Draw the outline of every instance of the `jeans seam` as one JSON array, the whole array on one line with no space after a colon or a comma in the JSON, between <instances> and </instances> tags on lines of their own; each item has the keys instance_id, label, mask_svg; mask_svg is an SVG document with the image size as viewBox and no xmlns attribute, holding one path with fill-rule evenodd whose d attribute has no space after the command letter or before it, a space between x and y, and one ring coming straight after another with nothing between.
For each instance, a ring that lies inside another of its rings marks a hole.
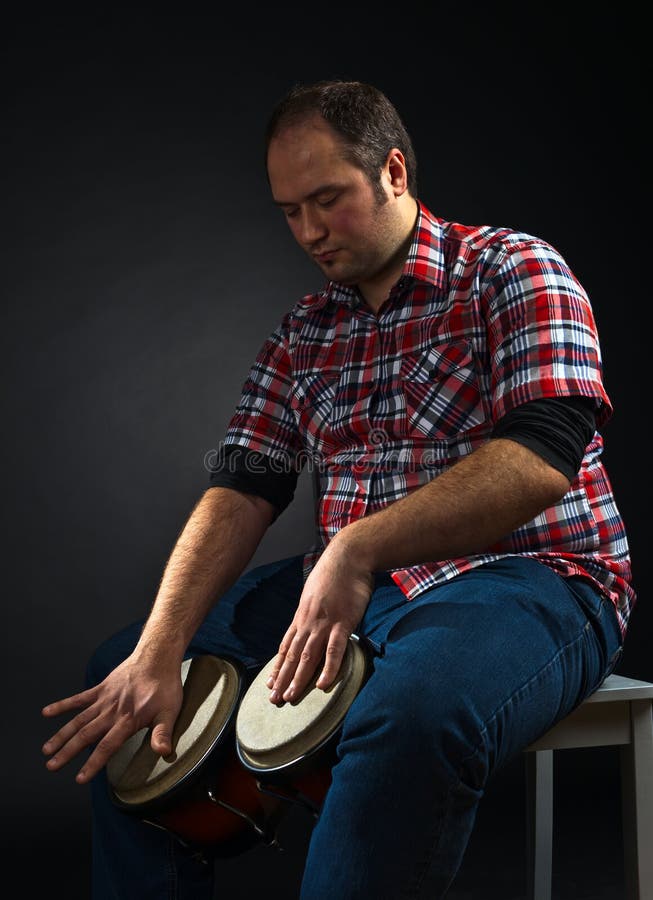
<instances>
[{"instance_id":1,"label":"jeans seam","mask_svg":"<svg viewBox=\"0 0 653 900\"><path fill-rule=\"evenodd\" d=\"M169 837L167 842L166 851L166 876L168 900L178 900L178 885L177 868L175 858L174 838Z\"/></svg>"},{"instance_id":2,"label":"jeans seam","mask_svg":"<svg viewBox=\"0 0 653 900\"><path fill-rule=\"evenodd\" d=\"M461 762L461 771L466 763L479 754L483 743L487 746L487 734L490 724L496 721L499 714L514 702L515 698L522 694L546 672L552 668L569 649L583 642L586 638L588 632L591 628L591 623L587 622L578 636L573 640L561 647L555 655L505 700L495 710L483 724L481 731L482 742ZM551 724L547 729L553 727Z\"/></svg>"},{"instance_id":3,"label":"jeans seam","mask_svg":"<svg viewBox=\"0 0 653 900\"><path fill-rule=\"evenodd\" d=\"M425 878L435 854L443 832L450 804L454 786L450 785L446 792L443 799L437 798L434 803L434 807L440 806L441 810L440 814L432 817L436 823L432 836L428 844L428 848L425 854L421 868L418 869L412 884L407 886L404 896L407 900L418 897Z\"/></svg>"},{"instance_id":4,"label":"jeans seam","mask_svg":"<svg viewBox=\"0 0 653 900\"><path fill-rule=\"evenodd\" d=\"M479 756L484 746L488 757L488 738L489 726L508 705L514 702L515 697L528 689L540 676L557 663L561 656L572 647L585 639L586 633L585 626L580 635L560 648L557 653L494 711L480 729L480 741L473 751L461 761L458 780L455 784L450 785L442 801L442 810L440 816L435 817L437 822L436 829L424 858L423 864L412 886L408 888L404 896L408 898L417 897L430 866L437 852L437 848L442 835L453 792L464 785L462 773L466 765L472 760Z\"/></svg>"}]
</instances>

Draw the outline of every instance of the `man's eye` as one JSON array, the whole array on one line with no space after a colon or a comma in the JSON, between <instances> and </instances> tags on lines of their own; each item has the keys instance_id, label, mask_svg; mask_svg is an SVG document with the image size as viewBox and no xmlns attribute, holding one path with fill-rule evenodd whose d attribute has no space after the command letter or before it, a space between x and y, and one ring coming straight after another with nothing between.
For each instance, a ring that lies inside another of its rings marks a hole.
<instances>
[{"instance_id":1,"label":"man's eye","mask_svg":"<svg viewBox=\"0 0 653 900\"><path fill-rule=\"evenodd\" d=\"M285 214L284 212L286 218L292 218L296 217L298 213L298 209L288 209L290 210L285 210Z\"/></svg>"},{"instance_id":2,"label":"man's eye","mask_svg":"<svg viewBox=\"0 0 653 900\"><path fill-rule=\"evenodd\" d=\"M335 195L325 198L321 198L317 201L319 206L325 208L330 206L334 204L337 198L337 195Z\"/></svg>"}]
</instances>

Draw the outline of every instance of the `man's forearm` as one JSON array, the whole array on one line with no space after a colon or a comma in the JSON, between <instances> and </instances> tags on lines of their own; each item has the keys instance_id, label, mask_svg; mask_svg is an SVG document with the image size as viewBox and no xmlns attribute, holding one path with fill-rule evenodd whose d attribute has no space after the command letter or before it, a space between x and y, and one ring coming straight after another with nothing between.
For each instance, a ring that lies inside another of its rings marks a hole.
<instances>
[{"instance_id":1,"label":"man's forearm","mask_svg":"<svg viewBox=\"0 0 653 900\"><path fill-rule=\"evenodd\" d=\"M225 488L215 487L206 491L193 511L178 539L166 565L156 598L136 649L137 653L159 657L165 654L177 665L194 634L216 599L234 583L251 559L273 517L273 508L266 501Z\"/></svg>"},{"instance_id":2,"label":"man's forearm","mask_svg":"<svg viewBox=\"0 0 653 900\"><path fill-rule=\"evenodd\" d=\"M491 545L559 500L569 488L568 480L532 451L509 439L497 439L489 442L431 482L385 508L344 528L333 540L342 543L349 557L360 561L372 571L407 567L486 551Z\"/></svg>"}]
</instances>

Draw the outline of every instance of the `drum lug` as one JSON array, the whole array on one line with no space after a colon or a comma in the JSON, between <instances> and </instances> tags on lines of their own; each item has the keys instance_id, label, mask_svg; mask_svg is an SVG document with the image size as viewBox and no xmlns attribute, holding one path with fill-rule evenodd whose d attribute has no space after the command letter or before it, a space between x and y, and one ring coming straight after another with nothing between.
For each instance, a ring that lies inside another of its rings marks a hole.
<instances>
[{"instance_id":1,"label":"drum lug","mask_svg":"<svg viewBox=\"0 0 653 900\"><path fill-rule=\"evenodd\" d=\"M276 791L258 781L257 786L260 792L279 800L289 803L295 804L306 810L316 819L319 817L321 808L301 792L296 789L292 789L292 793L284 794Z\"/></svg>"},{"instance_id":2,"label":"drum lug","mask_svg":"<svg viewBox=\"0 0 653 900\"><path fill-rule=\"evenodd\" d=\"M279 850L283 849L277 840L276 834L271 834L265 829L258 825L253 818L243 811L227 803L215 795L211 789L207 787L207 797L213 803L242 818L253 828L256 833L266 845L274 847Z\"/></svg>"}]
</instances>

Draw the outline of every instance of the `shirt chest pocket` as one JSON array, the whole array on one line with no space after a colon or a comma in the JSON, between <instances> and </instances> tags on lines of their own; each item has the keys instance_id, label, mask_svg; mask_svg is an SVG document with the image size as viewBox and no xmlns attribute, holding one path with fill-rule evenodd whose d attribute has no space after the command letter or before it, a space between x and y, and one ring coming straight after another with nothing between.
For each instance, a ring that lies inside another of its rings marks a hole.
<instances>
[{"instance_id":1,"label":"shirt chest pocket","mask_svg":"<svg viewBox=\"0 0 653 900\"><path fill-rule=\"evenodd\" d=\"M339 372L327 372L308 372L298 377L292 390L291 403L296 420L307 444L313 447L324 442L330 432L330 426L336 390L340 376Z\"/></svg>"},{"instance_id":2,"label":"shirt chest pocket","mask_svg":"<svg viewBox=\"0 0 653 900\"><path fill-rule=\"evenodd\" d=\"M408 433L435 439L449 439L485 422L485 418L475 360L471 345L464 341L433 346L422 352L403 356L400 369L400 383L405 402Z\"/></svg>"}]
</instances>

